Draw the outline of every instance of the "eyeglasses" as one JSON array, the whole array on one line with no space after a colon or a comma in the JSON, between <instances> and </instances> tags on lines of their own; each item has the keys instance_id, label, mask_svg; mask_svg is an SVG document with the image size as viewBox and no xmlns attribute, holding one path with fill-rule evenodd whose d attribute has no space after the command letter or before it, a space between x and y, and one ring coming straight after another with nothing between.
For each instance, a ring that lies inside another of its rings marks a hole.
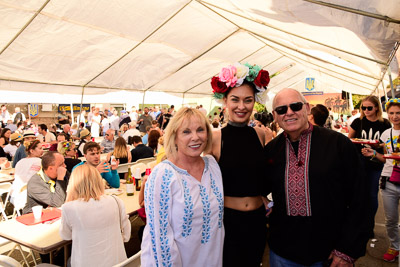
<instances>
[{"instance_id":1,"label":"eyeglasses","mask_svg":"<svg viewBox=\"0 0 400 267\"><path fill-rule=\"evenodd\" d=\"M111 136L109 134L105 134L105 136Z\"/></svg>"},{"instance_id":2,"label":"eyeglasses","mask_svg":"<svg viewBox=\"0 0 400 267\"><path fill-rule=\"evenodd\" d=\"M294 112L300 111L302 108L304 104L303 102L296 102L288 105L279 106L275 108L275 112L279 115L283 115L287 113L289 107Z\"/></svg>"},{"instance_id":3,"label":"eyeglasses","mask_svg":"<svg viewBox=\"0 0 400 267\"><path fill-rule=\"evenodd\" d=\"M368 110L368 111L372 111L374 107L373 106L369 106L365 107L367 106L362 106L361 108L363 111Z\"/></svg>"}]
</instances>

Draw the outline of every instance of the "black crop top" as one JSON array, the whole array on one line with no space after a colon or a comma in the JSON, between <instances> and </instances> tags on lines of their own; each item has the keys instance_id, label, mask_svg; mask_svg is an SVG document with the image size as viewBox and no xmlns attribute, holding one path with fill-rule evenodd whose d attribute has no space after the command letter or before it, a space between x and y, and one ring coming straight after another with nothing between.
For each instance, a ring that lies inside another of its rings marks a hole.
<instances>
[{"instance_id":1,"label":"black crop top","mask_svg":"<svg viewBox=\"0 0 400 267\"><path fill-rule=\"evenodd\" d=\"M266 178L264 169L266 164L262 145L254 128L247 126L239 127L228 124L227 126L221 129L221 154L218 162L222 173L224 192L225 196L239 197L256 196L262 195L266 190L264 182Z\"/></svg>"}]
</instances>

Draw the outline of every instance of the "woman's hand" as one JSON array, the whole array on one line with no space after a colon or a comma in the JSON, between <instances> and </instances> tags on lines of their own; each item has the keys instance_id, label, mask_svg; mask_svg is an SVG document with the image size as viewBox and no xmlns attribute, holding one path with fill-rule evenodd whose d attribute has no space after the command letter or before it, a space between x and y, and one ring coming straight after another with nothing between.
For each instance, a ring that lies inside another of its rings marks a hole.
<instances>
[{"instance_id":1,"label":"woman's hand","mask_svg":"<svg viewBox=\"0 0 400 267\"><path fill-rule=\"evenodd\" d=\"M262 197L262 201L263 201L267 214L266 212L266 216L269 216L272 212L272 210L273 202L268 200L266 197Z\"/></svg>"},{"instance_id":2,"label":"woman's hand","mask_svg":"<svg viewBox=\"0 0 400 267\"><path fill-rule=\"evenodd\" d=\"M371 148L363 148L362 147L361 152L363 155L363 156L368 157L372 157L374 155L374 151L376 151Z\"/></svg>"}]
</instances>

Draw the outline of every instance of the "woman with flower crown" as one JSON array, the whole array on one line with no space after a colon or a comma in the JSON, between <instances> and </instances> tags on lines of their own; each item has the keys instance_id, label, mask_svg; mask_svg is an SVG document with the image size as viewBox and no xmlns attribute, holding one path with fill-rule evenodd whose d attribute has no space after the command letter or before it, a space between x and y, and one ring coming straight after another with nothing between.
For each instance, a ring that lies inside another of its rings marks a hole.
<instances>
[{"instance_id":1,"label":"woman with flower crown","mask_svg":"<svg viewBox=\"0 0 400 267\"><path fill-rule=\"evenodd\" d=\"M223 101L229 118L227 126L213 133L213 141L212 154L218 162L222 173L224 190L224 218L225 234L223 258L223 266L260 266L266 242L266 210L264 206L262 197L265 187L263 181L265 177L263 167L265 163L263 149L265 142L265 132L259 127L251 128L248 124L256 101L261 102L262 97L266 94L265 90L270 80L269 73L256 65L236 63L222 69L218 76L212 78L211 84L213 89L214 97Z\"/></svg>"}]
</instances>

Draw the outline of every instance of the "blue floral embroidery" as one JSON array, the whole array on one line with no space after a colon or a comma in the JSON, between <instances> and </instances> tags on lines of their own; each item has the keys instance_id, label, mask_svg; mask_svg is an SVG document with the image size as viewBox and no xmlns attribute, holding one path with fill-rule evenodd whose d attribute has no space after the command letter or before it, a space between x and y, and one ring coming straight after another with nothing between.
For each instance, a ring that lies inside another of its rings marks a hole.
<instances>
[{"instance_id":1,"label":"blue floral embroidery","mask_svg":"<svg viewBox=\"0 0 400 267\"><path fill-rule=\"evenodd\" d=\"M219 212L218 214L219 218L218 223L218 228L220 228L222 227L223 215L224 207L223 198L222 194L216 184L215 180L213 179L211 174L210 173L211 186L211 190L212 188L213 192L217 199L218 203Z\"/></svg>"},{"instance_id":2,"label":"blue floral embroidery","mask_svg":"<svg viewBox=\"0 0 400 267\"><path fill-rule=\"evenodd\" d=\"M192 232L192 219L194 214L193 209L193 203L191 194L187 185L187 181L186 181L182 179L182 181L184 192L184 206L185 204L184 210L183 223L182 227L183 229L182 233L182 237L188 237Z\"/></svg>"},{"instance_id":3,"label":"blue floral embroidery","mask_svg":"<svg viewBox=\"0 0 400 267\"><path fill-rule=\"evenodd\" d=\"M150 232L152 248L153 253L156 265L157 267L158 265L158 259L156 245L155 235L154 214L154 194L155 178L157 174L158 169L155 169L155 170L150 176L147 183L146 187L145 202L146 204L147 222L150 228Z\"/></svg>"},{"instance_id":4,"label":"blue floral embroidery","mask_svg":"<svg viewBox=\"0 0 400 267\"><path fill-rule=\"evenodd\" d=\"M202 236L201 243L203 244L207 243L210 239L210 233L211 229L210 224L210 220L211 212L209 198L208 194L206 193L206 189L204 186L200 185L199 184L201 200L203 205L203 215Z\"/></svg>"},{"instance_id":5,"label":"blue floral embroidery","mask_svg":"<svg viewBox=\"0 0 400 267\"><path fill-rule=\"evenodd\" d=\"M160 235L159 239L161 251L161 258L163 266L172 266L171 259L171 253L170 242L168 238L168 212L170 201L170 189L171 177L173 176L173 172L171 170L165 169L165 172L162 177L162 181L160 194L159 209L159 227Z\"/></svg>"}]
</instances>

